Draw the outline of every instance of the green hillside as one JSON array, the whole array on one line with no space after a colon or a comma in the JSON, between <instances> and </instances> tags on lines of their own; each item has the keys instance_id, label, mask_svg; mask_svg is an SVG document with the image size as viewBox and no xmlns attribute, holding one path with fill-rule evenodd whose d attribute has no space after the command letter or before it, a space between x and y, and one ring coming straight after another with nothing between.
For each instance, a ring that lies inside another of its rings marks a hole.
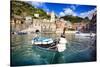
<instances>
[{"instance_id":1,"label":"green hillside","mask_svg":"<svg viewBox=\"0 0 100 67\"><path fill-rule=\"evenodd\" d=\"M73 23L77 23L83 21L88 21L90 20L86 17L87 18L83 18L76 16L67 15L67 16L60 17L64 19L64 20L68 20L72 22Z\"/></svg>"},{"instance_id":2,"label":"green hillside","mask_svg":"<svg viewBox=\"0 0 100 67\"><path fill-rule=\"evenodd\" d=\"M38 13L40 17L41 18L49 18L49 17L44 10L36 8L28 3L27 2L19 1L11 1L11 15L25 16L33 16L34 18L34 14Z\"/></svg>"}]
</instances>

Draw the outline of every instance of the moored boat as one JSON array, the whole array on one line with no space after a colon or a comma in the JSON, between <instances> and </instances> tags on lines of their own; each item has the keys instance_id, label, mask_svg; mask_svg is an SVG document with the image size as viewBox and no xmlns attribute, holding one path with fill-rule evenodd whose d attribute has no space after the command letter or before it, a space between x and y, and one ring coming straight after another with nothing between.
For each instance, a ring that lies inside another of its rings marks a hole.
<instances>
[{"instance_id":1,"label":"moored boat","mask_svg":"<svg viewBox=\"0 0 100 67\"><path fill-rule=\"evenodd\" d=\"M87 33L77 32L76 31L75 36L79 36L88 37L93 37L97 35L94 33Z\"/></svg>"}]
</instances>

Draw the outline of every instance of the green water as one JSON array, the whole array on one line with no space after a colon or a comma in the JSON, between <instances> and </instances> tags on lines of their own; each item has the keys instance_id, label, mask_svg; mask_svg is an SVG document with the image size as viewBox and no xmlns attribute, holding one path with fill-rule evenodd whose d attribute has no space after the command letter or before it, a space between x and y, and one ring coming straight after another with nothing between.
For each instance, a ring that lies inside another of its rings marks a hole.
<instances>
[{"instance_id":1,"label":"green water","mask_svg":"<svg viewBox=\"0 0 100 67\"><path fill-rule=\"evenodd\" d=\"M80 62L93 61L97 60L96 59L96 49L95 45L96 45L93 40L89 37L75 37L75 35L73 34L66 34L66 39L68 40L68 44L65 45L67 46L65 51L60 53L55 51L48 50L40 47L34 46L31 44L32 37L33 39L33 34L29 34L31 35L12 35L11 38L11 65L14 66L35 65L53 64L64 63ZM57 34L43 34L42 36L46 37L50 37L54 39L60 36Z\"/></svg>"}]
</instances>

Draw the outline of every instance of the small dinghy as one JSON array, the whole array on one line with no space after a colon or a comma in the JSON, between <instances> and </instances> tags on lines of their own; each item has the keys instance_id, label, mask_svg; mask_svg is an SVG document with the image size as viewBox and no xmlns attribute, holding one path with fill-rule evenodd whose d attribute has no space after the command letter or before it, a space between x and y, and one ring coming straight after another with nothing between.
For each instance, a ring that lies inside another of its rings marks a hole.
<instances>
[{"instance_id":1,"label":"small dinghy","mask_svg":"<svg viewBox=\"0 0 100 67\"><path fill-rule=\"evenodd\" d=\"M32 43L34 46L38 46L42 48L49 49L47 50L52 50L60 52L63 52L66 48L66 44L68 43L65 37L61 36L59 39L55 39L53 40L52 38L40 37L36 37L32 39Z\"/></svg>"},{"instance_id":2,"label":"small dinghy","mask_svg":"<svg viewBox=\"0 0 100 67\"><path fill-rule=\"evenodd\" d=\"M44 44L45 45L53 43L53 39L52 38L40 37L36 37L32 39L32 44L39 45L40 44Z\"/></svg>"},{"instance_id":3,"label":"small dinghy","mask_svg":"<svg viewBox=\"0 0 100 67\"><path fill-rule=\"evenodd\" d=\"M53 38L41 37L36 37L32 39L32 43L35 47L36 46L43 48L47 50L52 50L57 51L57 46L56 48L57 41L52 39Z\"/></svg>"}]
</instances>

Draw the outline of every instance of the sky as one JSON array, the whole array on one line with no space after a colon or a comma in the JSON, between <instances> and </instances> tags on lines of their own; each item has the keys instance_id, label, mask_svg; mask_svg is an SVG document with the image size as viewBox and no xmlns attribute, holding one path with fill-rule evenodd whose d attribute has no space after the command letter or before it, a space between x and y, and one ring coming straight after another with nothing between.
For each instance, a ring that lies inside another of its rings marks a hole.
<instances>
[{"instance_id":1,"label":"sky","mask_svg":"<svg viewBox=\"0 0 100 67\"><path fill-rule=\"evenodd\" d=\"M30 4L36 8L40 8L44 10L45 12L49 13L53 12L57 15L56 16L62 17L60 16L71 15L81 17L83 18L88 17L90 20L92 18L92 14L96 11L96 6L92 5L86 5L72 4L68 4L58 3L54 3L40 2L28 1L29 5Z\"/></svg>"}]
</instances>

